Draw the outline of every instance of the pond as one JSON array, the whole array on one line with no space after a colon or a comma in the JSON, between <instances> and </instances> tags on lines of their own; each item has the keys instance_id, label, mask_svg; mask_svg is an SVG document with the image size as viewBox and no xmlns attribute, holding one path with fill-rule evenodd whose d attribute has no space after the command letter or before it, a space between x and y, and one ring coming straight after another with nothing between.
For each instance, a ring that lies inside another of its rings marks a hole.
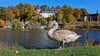
<instances>
[{"instance_id":1,"label":"pond","mask_svg":"<svg viewBox=\"0 0 100 56\"><path fill-rule=\"evenodd\" d=\"M0 43L5 44L5 43L9 45L12 44L16 43L20 46L27 48L55 48L59 47L59 43L56 42L51 40L47 37L47 30L39 30L25 31L18 31L4 30L0 30ZM88 39L95 40L93 39L100 41L100 31L89 31L88 37L90 38ZM79 42L83 44L84 46L86 43L86 31L75 31L77 34L82 35L79 39L74 42ZM65 43L65 47L70 46L70 43L66 44Z\"/></svg>"}]
</instances>

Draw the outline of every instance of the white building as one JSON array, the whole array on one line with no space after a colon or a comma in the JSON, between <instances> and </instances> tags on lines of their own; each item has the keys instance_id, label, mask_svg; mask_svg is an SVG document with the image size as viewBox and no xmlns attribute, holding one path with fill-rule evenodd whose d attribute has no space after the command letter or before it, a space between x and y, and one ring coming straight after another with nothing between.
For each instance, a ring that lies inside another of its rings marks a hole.
<instances>
[{"instance_id":1,"label":"white building","mask_svg":"<svg viewBox=\"0 0 100 56\"><path fill-rule=\"evenodd\" d=\"M38 5L36 8L37 13L39 17L47 18L54 15L55 17L55 15L59 10L60 12L60 9L56 9L46 8L40 8Z\"/></svg>"},{"instance_id":2,"label":"white building","mask_svg":"<svg viewBox=\"0 0 100 56\"><path fill-rule=\"evenodd\" d=\"M47 18L51 16L55 15L55 13L40 13L40 14L43 18Z\"/></svg>"}]
</instances>

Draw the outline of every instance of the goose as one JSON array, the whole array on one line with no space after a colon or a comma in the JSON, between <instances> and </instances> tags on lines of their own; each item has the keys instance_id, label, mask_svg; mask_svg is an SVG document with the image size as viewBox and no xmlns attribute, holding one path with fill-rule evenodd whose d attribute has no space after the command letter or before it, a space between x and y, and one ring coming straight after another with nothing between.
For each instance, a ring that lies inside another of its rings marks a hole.
<instances>
[{"instance_id":1,"label":"goose","mask_svg":"<svg viewBox=\"0 0 100 56\"><path fill-rule=\"evenodd\" d=\"M52 40L60 43L60 45L59 49L62 50L64 49L64 44L66 43L73 42L78 39L81 35L79 35L76 33L72 31L68 30L57 30L58 28L59 27L57 22L55 21L49 21L47 27L52 27L49 31L48 29L47 36L50 37L48 38Z\"/></svg>"}]
</instances>

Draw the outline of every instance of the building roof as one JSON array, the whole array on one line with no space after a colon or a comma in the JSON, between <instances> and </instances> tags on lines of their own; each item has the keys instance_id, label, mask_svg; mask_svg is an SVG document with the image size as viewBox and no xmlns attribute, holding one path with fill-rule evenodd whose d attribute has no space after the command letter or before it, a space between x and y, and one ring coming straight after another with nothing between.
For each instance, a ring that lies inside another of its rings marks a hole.
<instances>
[{"instance_id":1,"label":"building roof","mask_svg":"<svg viewBox=\"0 0 100 56\"><path fill-rule=\"evenodd\" d=\"M57 9L52 9L46 8L42 8L40 12L41 13L56 13L61 10Z\"/></svg>"},{"instance_id":2,"label":"building roof","mask_svg":"<svg viewBox=\"0 0 100 56\"><path fill-rule=\"evenodd\" d=\"M40 10L40 13L58 13L56 12L60 11L60 9L56 9L48 8L41 8L38 6L35 8Z\"/></svg>"},{"instance_id":3,"label":"building roof","mask_svg":"<svg viewBox=\"0 0 100 56\"><path fill-rule=\"evenodd\" d=\"M84 16L98 16L99 15L100 17L100 14L90 14L88 15L81 15Z\"/></svg>"}]
</instances>

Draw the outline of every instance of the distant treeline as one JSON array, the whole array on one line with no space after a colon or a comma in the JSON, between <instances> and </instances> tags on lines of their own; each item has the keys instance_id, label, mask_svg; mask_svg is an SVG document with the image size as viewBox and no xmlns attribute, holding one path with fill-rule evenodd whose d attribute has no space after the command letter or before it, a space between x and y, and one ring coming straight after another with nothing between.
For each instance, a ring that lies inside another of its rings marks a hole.
<instances>
[{"instance_id":1,"label":"distant treeline","mask_svg":"<svg viewBox=\"0 0 100 56\"><path fill-rule=\"evenodd\" d=\"M73 8L69 5L66 5L66 4L61 7L62 6L51 7L51 8L56 9L60 9L60 12L59 10L55 17L53 16L51 16L47 19L36 17L37 13L35 9L37 6L37 5L23 4L21 3L15 6L1 7L0 8L0 19L4 20L8 20L11 21L15 19L19 19L21 21L29 20L33 20L35 22L42 22L44 24L49 21L52 20L57 20L59 22L70 23L74 23L76 19L77 20L81 19L82 14L83 15L87 15L88 13L86 9L84 8L79 9L77 8ZM48 5L41 5L43 6L39 6L42 8L50 8Z\"/></svg>"}]
</instances>

